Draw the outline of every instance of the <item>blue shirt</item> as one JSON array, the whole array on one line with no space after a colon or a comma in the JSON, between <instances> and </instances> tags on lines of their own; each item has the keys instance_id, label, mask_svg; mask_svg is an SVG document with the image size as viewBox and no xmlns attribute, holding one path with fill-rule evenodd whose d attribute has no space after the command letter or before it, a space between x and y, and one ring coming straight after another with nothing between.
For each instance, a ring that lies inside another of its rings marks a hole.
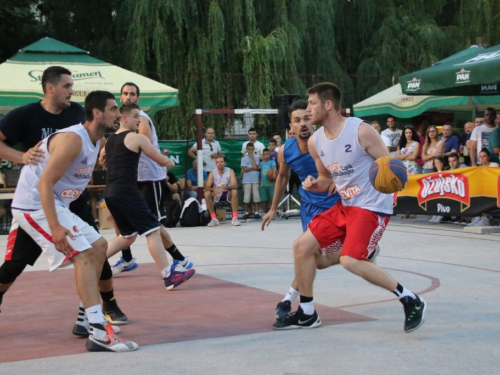
<instances>
[{"instance_id":1,"label":"blue shirt","mask_svg":"<svg viewBox=\"0 0 500 375\"><path fill-rule=\"evenodd\" d=\"M310 175L316 178L318 174L314 160L309 153L302 153L298 146L296 138L288 138L284 145L284 161L289 165L291 169L297 173L301 181L305 180ZM326 192L313 192L304 190L300 184L299 191L303 202L313 204L320 207L329 208L339 201L340 197L338 193L335 193L330 195Z\"/></svg>"},{"instance_id":2,"label":"blue shirt","mask_svg":"<svg viewBox=\"0 0 500 375\"><path fill-rule=\"evenodd\" d=\"M253 170L248 172L244 172L243 177L242 183L259 183L259 170ZM251 160L249 156L244 156L241 160L241 167L253 168L252 160ZM254 158L256 165L259 165L259 157L255 156L254 157Z\"/></svg>"},{"instance_id":3,"label":"blue shirt","mask_svg":"<svg viewBox=\"0 0 500 375\"><path fill-rule=\"evenodd\" d=\"M192 168L188 170L187 175L187 179L191 181L193 187L194 186L198 186L197 172L194 171L194 168ZM203 170L203 180L206 181L207 181L208 177L208 175L207 171Z\"/></svg>"},{"instance_id":4,"label":"blue shirt","mask_svg":"<svg viewBox=\"0 0 500 375\"><path fill-rule=\"evenodd\" d=\"M458 153L459 147L459 137L453 134L451 137L445 140L445 148L444 153L448 153L449 152L453 149L457 151Z\"/></svg>"}]
</instances>

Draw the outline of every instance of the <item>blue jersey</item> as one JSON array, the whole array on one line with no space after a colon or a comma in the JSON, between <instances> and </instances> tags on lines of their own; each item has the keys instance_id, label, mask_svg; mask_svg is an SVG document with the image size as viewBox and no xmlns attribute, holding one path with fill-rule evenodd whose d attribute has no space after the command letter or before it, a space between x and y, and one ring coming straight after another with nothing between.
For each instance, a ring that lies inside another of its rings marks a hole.
<instances>
[{"instance_id":1,"label":"blue jersey","mask_svg":"<svg viewBox=\"0 0 500 375\"><path fill-rule=\"evenodd\" d=\"M309 153L302 153L298 147L296 138L288 138L284 145L284 161L289 165L291 169L297 173L301 181L303 181L310 175L317 179L318 174L314 160ZM300 201L306 203L327 209L333 206L336 202L340 200L340 196L336 193L330 195L326 192L312 192L303 190L302 186L299 186L299 193L303 199Z\"/></svg>"}]
</instances>

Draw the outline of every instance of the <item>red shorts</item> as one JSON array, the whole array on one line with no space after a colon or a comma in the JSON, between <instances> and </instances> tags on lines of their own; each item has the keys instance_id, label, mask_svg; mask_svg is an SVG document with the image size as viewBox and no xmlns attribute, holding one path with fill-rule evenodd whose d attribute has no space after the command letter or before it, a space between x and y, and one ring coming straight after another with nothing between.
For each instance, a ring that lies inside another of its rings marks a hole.
<instances>
[{"instance_id":1,"label":"red shorts","mask_svg":"<svg viewBox=\"0 0 500 375\"><path fill-rule=\"evenodd\" d=\"M335 251L341 248L341 255L346 255L356 259L364 260L368 260L368 255L374 251L390 219L390 215L378 214L362 208L353 206L344 206L339 202L328 210L315 216L308 227L311 232L319 243L322 249L325 249L327 254Z\"/></svg>"}]
</instances>

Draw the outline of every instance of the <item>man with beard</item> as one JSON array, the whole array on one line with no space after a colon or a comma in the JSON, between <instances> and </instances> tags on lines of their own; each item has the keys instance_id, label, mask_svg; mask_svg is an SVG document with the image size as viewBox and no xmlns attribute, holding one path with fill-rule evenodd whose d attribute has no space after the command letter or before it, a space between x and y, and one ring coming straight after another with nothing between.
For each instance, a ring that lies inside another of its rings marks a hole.
<instances>
[{"instance_id":1,"label":"man with beard","mask_svg":"<svg viewBox=\"0 0 500 375\"><path fill-rule=\"evenodd\" d=\"M483 148L488 149L489 145L489 139L492 133L497 127L495 123L496 116L496 112L495 108L487 107L484 113L484 124L476 127L471 133L470 142L470 148L471 166L478 166L479 154Z\"/></svg>"},{"instance_id":2,"label":"man with beard","mask_svg":"<svg viewBox=\"0 0 500 375\"><path fill-rule=\"evenodd\" d=\"M264 230L269 225L276 215L276 211L286 189L292 171L296 172L301 182L309 175L318 176L314 161L308 151L308 140L313 133L313 128L310 115L306 112L307 102L297 99L289 108L290 128L296 136L286 140L283 147L279 148L278 160L280 167L275 184L275 190L271 207L262 220L261 229ZM299 193L301 197L300 213L303 231L307 230L307 226L315 215L325 211L341 199L337 193L331 194L324 192L311 192L303 190L299 184ZM276 308L276 315L277 323L289 317L292 302L299 297L297 281L294 279L288 292ZM338 254L329 252L326 248L323 254L316 255L316 265L319 270L339 263Z\"/></svg>"},{"instance_id":3,"label":"man with beard","mask_svg":"<svg viewBox=\"0 0 500 375\"><path fill-rule=\"evenodd\" d=\"M113 131L120 115L113 93L105 91L94 91L87 96L85 102L85 123L74 125L56 132L41 141L40 150L45 151L45 158L37 165L26 165L22 170L11 207L13 217L19 225L37 244L47 256L50 271L72 264L75 269L75 275L77 290L90 325L90 333L85 347L90 351L103 351L122 352L136 350L139 346L133 342L124 340L117 336L111 324L106 321L99 300L98 277L101 273L106 256L107 242L94 228L69 210L69 205L80 196L88 184L94 168L104 134Z\"/></svg>"},{"instance_id":4,"label":"man with beard","mask_svg":"<svg viewBox=\"0 0 500 375\"><path fill-rule=\"evenodd\" d=\"M42 139L59 130L85 121L85 111L79 104L70 101L73 91L73 80L68 69L58 66L50 66L43 73L41 83L44 94L44 98L40 101L17 108L5 115L0 122L0 158L18 163L35 165L42 162L44 158L44 152L37 147ZM14 220L10 231L4 264L0 268L0 306L4 295L28 264L33 266L42 252L40 248ZM112 270L106 259L101 275L99 286L105 314L117 324L127 324L127 318L117 305L113 290ZM91 225L95 225L94 219L91 212L85 190L70 206L70 210ZM84 309L80 306L78 317L72 333L79 336L88 336L89 325ZM7 142L11 145L19 144L22 151L17 151L3 142Z\"/></svg>"},{"instance_id":5,"label":"man with beard","mask_svg":"<svg viewBox=\"0 0 500 375\"><path fill-rule=\"evenodd\" d=\"M341 90L333 83L321 83L309 88L307 113L311 116L311 123L321 126L308 141L308 148L318 170L318 177L308 176L303 182L303 190L319 192L338 192L342 199L328 210L315 216L304 233L294 243L294 256L295 274L300 292L300 305L297 311L284 321L275 323L274 329L316 328L322 323L314 307L313 298L313 284L316 272L316 256L324 247L340 253L340 262L344 268L371 283L394 293L403 305L405 315L404 330L407 334L420 327L424 321L426 304L420 297L403 287L395 279L369 260L369 254L374 253L393 212L393 194L383 194L374 189L369 179L369 171L374 160L389 154L380 136L369 124L358 118L352 117L346 118L341 115Z\"/></svg>"}]
</instances>

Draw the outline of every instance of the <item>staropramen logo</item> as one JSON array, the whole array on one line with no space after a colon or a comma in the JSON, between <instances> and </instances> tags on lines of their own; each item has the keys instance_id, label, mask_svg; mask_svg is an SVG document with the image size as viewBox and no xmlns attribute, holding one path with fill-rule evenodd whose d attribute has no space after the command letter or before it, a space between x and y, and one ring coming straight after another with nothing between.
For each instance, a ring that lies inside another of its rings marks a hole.
<instances>
[{"instance_id":1,"label":"staropramen logo","mask_svg":"<svg viewBox=\"0 0 500 375\"><path fill-rule=\"evenodd\" d=\"M94 79L105 79L102 75L101 71L96 71L92 72L83 72L73 73L72 76L73 80L76 81ZM31 82L41 82L43 73L43 71L39 70L32 70L28 72L28 76L31 78Z\"/></svg>"},{"instance_id":2,"label":"staropramen logo","mask_svg":"<svg viewBox=\"0 0 500 375\"><path fill-rule=\"evenodd\" d=\"M407 90L405 91L417 91L421 88L420 87L421 80L414 77L412 80L408 81L407 82Z\"/></svg>"}]
</instances>

